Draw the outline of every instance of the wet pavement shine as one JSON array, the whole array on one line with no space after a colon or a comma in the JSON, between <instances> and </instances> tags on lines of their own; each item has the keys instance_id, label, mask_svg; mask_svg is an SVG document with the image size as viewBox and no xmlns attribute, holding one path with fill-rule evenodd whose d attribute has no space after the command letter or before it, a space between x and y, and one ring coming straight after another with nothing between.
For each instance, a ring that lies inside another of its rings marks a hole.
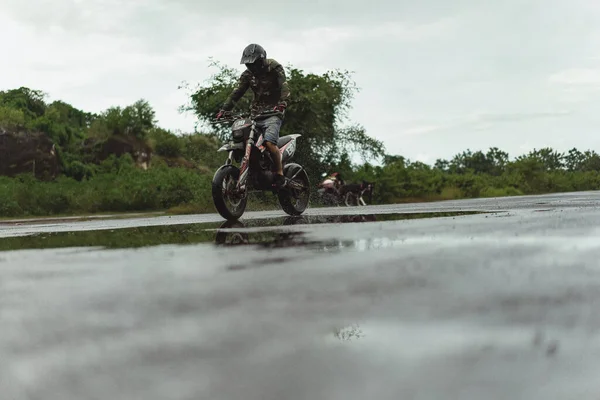
<instances>
[{"instance_id":1,"label":"wet pavement shine","mask_svg":"<svg viewBox=\"0 0 600 400\"><path fill-rule=\"evenodd\" d=\"M143 218L109 221L70 221L35 224L0 222L0 399L393 399L600 399L600 192L351 208L311 209L302 218L288 218L280 212L249 213L240 223L225 223L215 215Z\"/></svg>"}]
</instances>

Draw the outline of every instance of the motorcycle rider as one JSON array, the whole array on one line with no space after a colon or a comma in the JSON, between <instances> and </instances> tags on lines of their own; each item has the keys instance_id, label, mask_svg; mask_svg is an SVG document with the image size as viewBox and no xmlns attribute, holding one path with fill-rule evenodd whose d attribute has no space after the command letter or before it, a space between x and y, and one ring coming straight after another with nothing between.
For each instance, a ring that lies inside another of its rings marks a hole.
<instances>
[{"instance_id":1,"label":"motorcycle rider","mask_svg":"<svg viewBox=\"0 0 600 400\"><path fill-rule=\"evenodd\" d=\"M326 178L326 179L333 181L335 190L339 193L341 189L341 188L344 184L344 182L342 178L340 173L336 172L334 172Z\"/></svg>"},{"instance_id":2,"label":"motorcycle rider","mask_svg":"<svg viewBox=\"0 0 600 400\"><path fill-rule=\"evenodd\" d=\"M284 117L284 113L290 98L290 92L284 69L276 60L267 58L266 50L258 44L250 44L243 51L240 64L245 64L247 69L241 74L237 85L223 105L217 115L217 119L221 118L224 114L232 110L235 103L241 99L248 89L252 89L254 95L251 107L253 111L257 111L272 107L273 111L279 111L279 114L257 121L257 127L264 131L264 143L270 153L275 166L276 173L273 185L279 188L285 185L286 180L283 174L281 154L277 145L280 130Z\"/></svg>"}]
</instances>

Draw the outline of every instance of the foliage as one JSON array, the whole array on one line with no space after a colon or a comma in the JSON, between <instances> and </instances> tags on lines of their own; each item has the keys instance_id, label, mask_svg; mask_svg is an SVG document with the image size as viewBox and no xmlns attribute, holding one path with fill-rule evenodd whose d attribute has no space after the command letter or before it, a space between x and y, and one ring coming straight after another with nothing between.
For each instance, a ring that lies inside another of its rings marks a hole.
<instances>
[{"instance_id":1,"label":"foliage","mask_svg":"<svg viewBox=\"0 0 600 400\"><path fill-rule=\"evenodd\" d=\"M183 143L177 136L170 132L160 128L155 128L150 133L149 137L155 153L160 156L176 158L181 156L183 149Z\"/></svg>"},{"instance_id":2,"label":"foliage","mask_svg":"<svg viewBox=\"0 0 600 400\"><path fill-rule=\"evenodd\" d=\"M157 129L154 110L146 100L141 99L125 107L113 106L98 115L80 110L61 100L46 103L46 95L41 91L23 87L0 92L0 128L10 131L44 132L56 146L62 173L77 180L92 176L96 170L95 165L101 162L96 153L101 149L102 143L112 137L121 137L123 143L135 141L146 142L153 130ZM172 141L159 144L159 151L174 152L180 144Z\"/></svg>"},{"instance_id":3,"label":"foliage","mask_svg":"<svg viewBox=\"0 0 600 400\"><path fill-rule=\"evenodd\" d=\"M40 182L27 175L22 175L17 178L0 177L0 216L7 217L29 215L48 215L72 213L119 212L130 211L160 210L184 204L199 204L210 207L210 177L200 173L180 168L157 167L145 171L134 167L130 161L113 158L104 162L97 174L90 178L79 182L72 178L62 177L53 182Z\"/></svg>"},{"instance_id":4,"label":"foliage","mask_svg":"<svg viewBox=\"0 0 600 400\"><path fill-rule=\"evenodd\" d=\"M155 112L146 100L138 100L133 104L123 108L119 107L111 107L94 120L90 128L90 136L101 138L105 138L112 135L129 136L139 139L146 139L149 133L155 126Z\"/></svg>"},{"instance_id":5,"label":"foliage","mask_svg":"<svg viewBox=\"0 0 600 400\"><path fill-rule=\"evenodd\" d=\"M347 180L375 182L374 203L389 203L419 200L438 200L471 197L493 197L600 189L600 156L593 151L581 152L574 148L565 154L550 148L534 149L527 154L518 156L511 161L507 153L496 148L490 148L487 152L466 150L449 160L437 160L432 167L419 162L412 162L401 156L386 155L382 166L373 166L367 163L350 167L346 164L335 165L331 168L340 171Z\"/></svg>"},{"instance_id":6,"label":"foliage","mask_svg":"<svg viewBox=\"0 0 600 400\"><path fill-rule=\"evenodd\" d=\"M212 172L222 165L226 156L226 153L216 151L221 145L220 141L215 135L197 134L185 134L178 138L183 144L182 156L198 165L199 164L203 165L206 167Z\"/></svg>"},{"instance_id":7,"label":"foliage","mask_svg":"<svg viewBox=\"0 0 600 400\"><path fill-rule=\"evenodd\" d=\"M58 146L66 146L74 140L82 138L86 129L93 118L92 114L81 111L62 101L55 101L49 104L45 103L45 94L37 90L21 87L22 88L0 92L0 126L13 130L28 130L45 132Z\"/></svg>"},{"instance_id":8,"label":"foliage","mask_svg":"<svg viewBox=\"0 0 600 400\"><path fill-rule=\"evenodd\" d=\"M17 131L22 129L25 125L25 115L23 111L5 106L0 106L0 128L5 129L11 131Z\"/></svg>"}]
</instances>

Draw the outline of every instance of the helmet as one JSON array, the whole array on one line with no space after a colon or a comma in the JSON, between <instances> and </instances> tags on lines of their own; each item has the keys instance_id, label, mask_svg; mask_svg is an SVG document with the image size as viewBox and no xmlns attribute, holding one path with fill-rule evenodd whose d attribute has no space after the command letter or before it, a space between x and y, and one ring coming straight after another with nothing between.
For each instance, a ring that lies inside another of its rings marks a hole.
<instances>
[{"instance_id":1,"label":"helmet","mask_svg":"<svg viewBox=\"0 0 600 400\"><path fill-rule=\"evenodd\" d=\"M239 64L245 64L248 69L253 73L258 73L262 71L266 66L266 52L263 47L257 44L249 44L244 50Z\"/></svg>"},{"instance_id":2,"label":"helmet","mask_svg":"<svg viewBox=\"0 0 600 400\"><path fill-rule=\"evenodd\" d=\"M251 64L260 59L266 59L266 53L265 49L261 46L257 44L250 44L244 49L241 60L240 59L240 64Z\"/></svg>"}]
</instances>

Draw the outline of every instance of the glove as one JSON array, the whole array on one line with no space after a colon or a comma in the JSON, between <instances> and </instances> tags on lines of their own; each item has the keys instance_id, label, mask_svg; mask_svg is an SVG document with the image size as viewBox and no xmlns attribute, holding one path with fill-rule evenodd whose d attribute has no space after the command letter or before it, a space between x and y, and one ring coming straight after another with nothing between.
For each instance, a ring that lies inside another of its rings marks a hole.
<instances>
[{"instance_id":1,"label":"glove","mask_svg":"<svg viewBox=\"0 0 600 400\"><path fill-rule=\"evenodd\" d=\"M277 111L281 112L285 111L286 107L286 105L282 103L278 104L278 105L274 107L273 111Z\"/></svg>"},{"instance_id":2,"label":"glove","mask_svg":"<svg viewBox=\"0 0 600 400\"><path fill-rule=\"evenodd\" d=\"M217 120L224 117L227 112L228 111L222 110L220 110L216 116L216 118Z\"/></svg>"}]
</instances>

